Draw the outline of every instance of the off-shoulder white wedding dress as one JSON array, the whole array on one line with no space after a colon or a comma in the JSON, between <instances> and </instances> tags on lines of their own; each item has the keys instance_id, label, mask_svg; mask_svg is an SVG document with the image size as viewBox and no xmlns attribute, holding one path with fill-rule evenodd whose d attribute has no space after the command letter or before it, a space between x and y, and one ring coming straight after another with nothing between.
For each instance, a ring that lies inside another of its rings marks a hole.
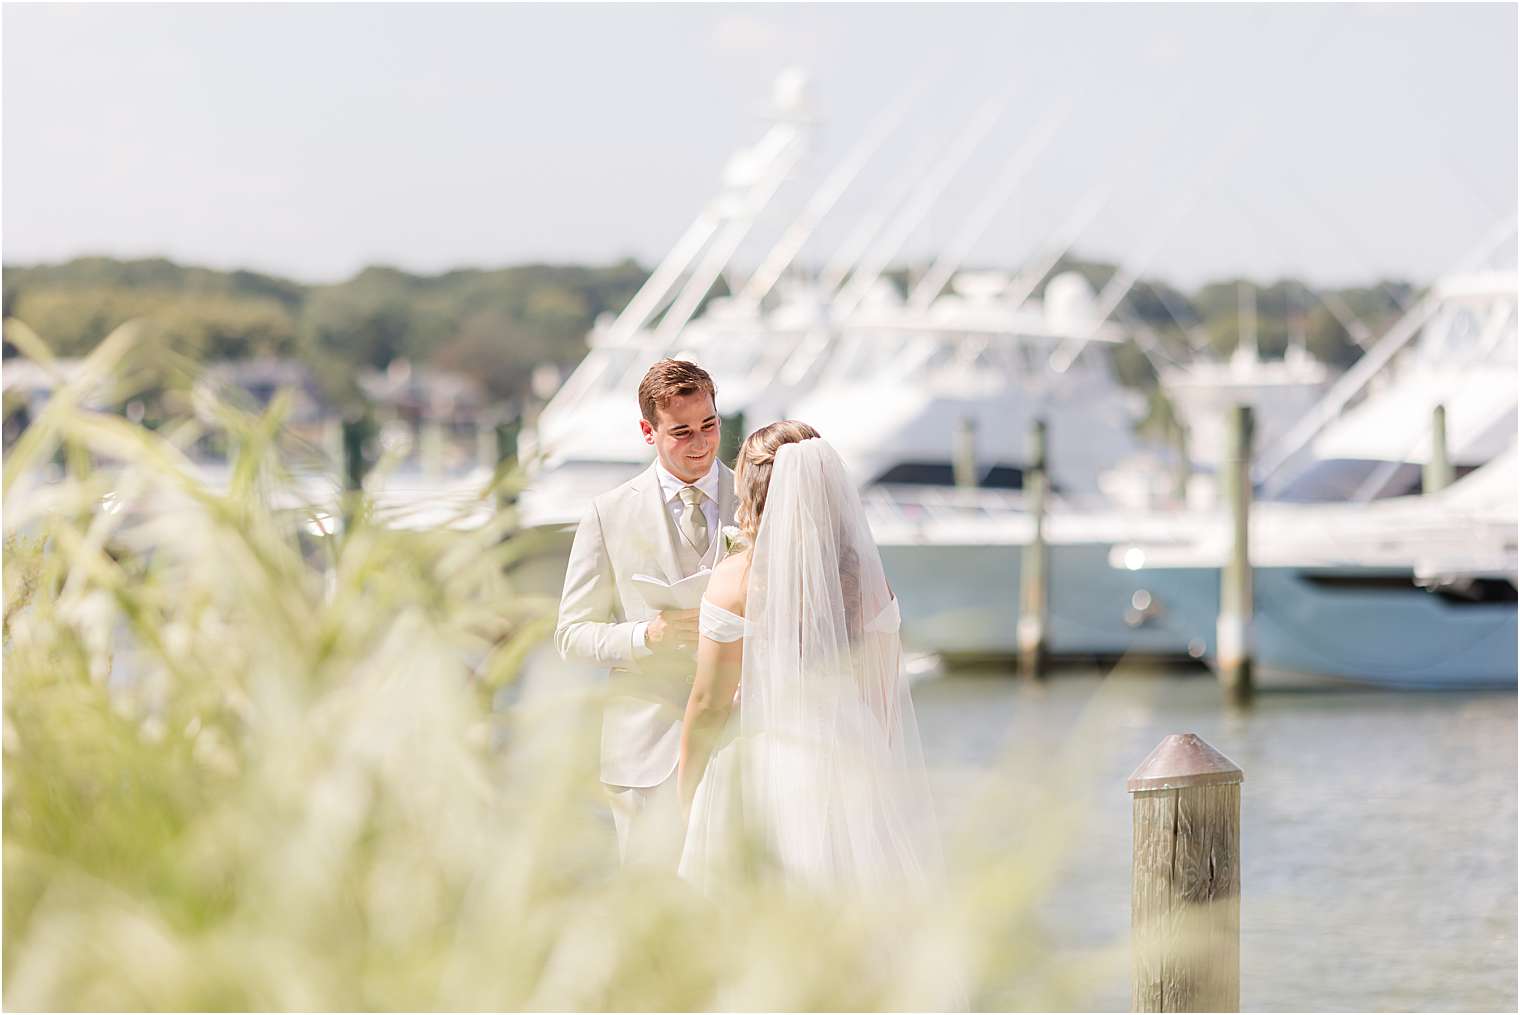
<instances>
[{"instance_id":1,"label":"off-shoulder white wedding dress","mask_svg":"<svg viewBox=\"0 0 1520 1015\"><path fill-rule=\"evenodd\" d=\"M937 882L943 870L937 830L912 702L901 666L898 607L886 579L857 494L836 452L820 438L779 448L754 549L743 617L704 600L700 613L700 634L717 642L744 641L740 683L734 709L695 794L679 874L711 893L728 880L768 870L790 885L826 891L914 893Z\"/></svg>"}]
</instances>

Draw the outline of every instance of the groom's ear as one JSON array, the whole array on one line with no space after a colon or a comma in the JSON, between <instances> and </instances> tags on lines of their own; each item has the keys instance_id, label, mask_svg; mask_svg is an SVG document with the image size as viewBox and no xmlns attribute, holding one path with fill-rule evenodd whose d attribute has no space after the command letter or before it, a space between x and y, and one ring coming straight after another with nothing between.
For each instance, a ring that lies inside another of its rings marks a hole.
<instances>
[{"instance_id":1,"label":"groom's ear","mask_svg":"<svg viewBox=\"0 0 1520 1015\"><path fill-rule=\"evenodd\" d=\"M655 440L655 432L653 427L647 419L640 418L640 428L646 444L654 445Z\"/></svg>"}]
</instances>

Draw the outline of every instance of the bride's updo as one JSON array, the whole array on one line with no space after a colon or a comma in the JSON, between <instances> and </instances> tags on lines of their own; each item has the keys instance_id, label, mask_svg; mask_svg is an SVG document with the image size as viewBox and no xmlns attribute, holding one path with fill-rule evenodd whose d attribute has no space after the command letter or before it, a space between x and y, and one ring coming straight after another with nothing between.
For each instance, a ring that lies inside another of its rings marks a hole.
<instances>
[{"instance_id":1,"label":"bride's updo","mask_svg":"<svg viewBox=\"0 0 1520 1015\"><path fill-rule=\"evenodd\" d=\"M735 519L740 529L752 545L755 540L768 492L776 453L784 445L822 436L808 424L793 420L781 420L756 430L745 439L738 453L736 463L736 489L738 500Z\"/></svg>"}]
</instances>

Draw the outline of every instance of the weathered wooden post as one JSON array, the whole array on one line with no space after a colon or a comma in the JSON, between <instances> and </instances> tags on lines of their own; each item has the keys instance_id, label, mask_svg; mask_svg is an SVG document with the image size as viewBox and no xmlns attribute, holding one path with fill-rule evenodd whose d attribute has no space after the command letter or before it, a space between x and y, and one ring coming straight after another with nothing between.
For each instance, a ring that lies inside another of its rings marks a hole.
<instances>
[{"instance_id":1,"label":"weathered wooden post","mask_svg":"<svg viewBox=\"0 0 1520 1015\"><path fill-rule=\"evenodd\" d=\"M973 417L962 417L958 423L955 437L952 460L954 483L957 488L975 488L977 484L977 473L975 439L976 422Z\"/></svg>"},{"instance_id":2,"label":"weathered wooden post","mask_svg":"<svg viewBox=\"0 0 1520 1015\"><path fill-rule=\"evenodd\" d=\"M1221 573L1220 610L1216 628L1218 676L1230 699L1237 703L1249 702L1253 689L1251 627L1253 609L1252 576L1249 553L1249 517L1252 494L1250 464L1254 424L1251 406L1238 404L1231 407L1228 414L1226 448L1220 466L1232 528L1231 549Z\"/></svg>"},{"instance_id":3,"label":"weathered wooden post","mask_svg":"<svg viewBox=\"0 0 1520 1015\"><path fill-rule=\"evenodd\" d=\"M1442 490L1452 482L1453 472L1449 457L1446 429L1446 414L1444 406L1437 404L1433 410L1431 433L1431 446L1429 459L1423 473L1423 493L1430 494Z\"/></svg>"},{"instance_id":4,"label":"weathered wooden post","mask_svg":"<svg viewBox=\"0 0 1520 1015\"><path fill-rule=\"evenodd\" d=\"M1239 1011L1240 811L1242 769L1193 733L1167 736L1142 762L1127 781L1133 815L1132 902L1132 1010L1136 1012Z\"/></svg>"},{"instance_id":5,"label":"weathered wooden post","mask_svg":"<svg viewBox=\"0 0 1520 1015\"><path fill-rule=\"evenodd\" d=\"M321 427L322 448L329 461L335 464L338 474L342 476L344 467L344 429L343 418L337 414L324 418Z\"/></svg>"},{"instance_id":6,"label":"weathered wooden post","mask_svg":"<svg viewBox=\"0 0 1520 1015\"><path fill-rule=\"evenodd\" d=\"M370 466L370 444L374 436L375 428L372 416L367 409L357 416L345 416L342 423L343 480L342 503L342 514L345 532L350 529L357 515L362 499L364 480Z\"/></svg>"},{"instance_id":7,"label":"weathered wooden post","mask_svg":"<svg viewBox=\"0 0 1520 1015\"><path fill-rule=\"evenodd\" d=\"M422 473L429 478L437 478L444 470L447 441L447 435L444 423L433 416L423 416L418 423L418 448L419 462Z\"/></svg>"},{"instance_id":8,"label":"weathered wooden post","mask_svg":"<svg viewBox=\"0 0 1520 1015\"><path fill-rule=\"evenodd\" d=\"M496 438L494 427L483 413L474 419L475 451L476 468L493 472L498 463Z\"/></svg>"},{"instance_id":9,"label":"weathered wooden post","mask_svg":"<svg viewBox=\"0 0 1520 1015\"><path fill-rule=\"evenodd\" d=\"M517 497L511 484L504 482L508 478L504 473L510 463L515 466L519 457L519 438L521 434L522 420L520 416L500 419L493 428L495 442L496 460L495 466L496 500L499 509L515 504Z\"/></svg>"},{"instance_id":10,"label":"weathered wooden post","mask_svg":"<svg viewBox=\"0 0 1520 1015\"><path fill-rule=\"evenodd\" d=\"M1035 419L1030 430L1028 463L1022 477L1027 509L1033 524L1033 533L1021 556L1019 616L1016 629L1020 672L1027 678L1039 678L1045 666L1048 604L1048 562L1045 538L1045 516L1048 485L1046 423Z\"/></svg>"},{"instance_id":11,"label":"weathered wooden post","mask_svg":"<svg viewBox=\"0 0 1520 1015\"><path fill-rule=\"evenodd\" d=\"M518 458L518 444L522 426L521 416L498 421L494 428L496 447L497 464Z\"/></svg>"},{"instance_id":12,"label":"weathered wooden post","mask_svg":"<svg viewBox=\"0 0 1520 1015\"><path fill-rule=\"evenodd\" d=\"M1188 426L1173 416L1172 422L1177 459L1172 478L1173 483L1172 496L1180 504L1186 504L1188 484L1191 472L1191 465L1189 457Z\"/></svg>"}]
</instances>

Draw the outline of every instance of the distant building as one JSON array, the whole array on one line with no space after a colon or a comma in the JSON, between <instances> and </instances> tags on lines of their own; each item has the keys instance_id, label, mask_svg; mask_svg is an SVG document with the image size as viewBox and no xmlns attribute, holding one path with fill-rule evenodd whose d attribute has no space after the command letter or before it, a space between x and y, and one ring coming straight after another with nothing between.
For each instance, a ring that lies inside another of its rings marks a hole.
<instances>
[{"instance_id":1,"label":"distant building","mask_svg":"<svg viewBox=\"0 0 1520 1015\"><path fill-rule=\"evenodd\" d=\"M84 359L57 359L47 366L22 357L8 357L0 365L0 386L3 390L4 404L3 445L8 449L39 414L57 389L80 378L84 367ZM106 407L107 381L103 379L80 403L85 409L100 409Z\"/></svg>"},{"instance_id":2,"label":"distant building","mask_svg":"<svg viewBox=\"0 0 1520 1015\"><path fill-rule=\"evenodd\" d=\"M470 375L428 367L415 367L405 360L395 360L386 371L367 370L358 377L361 390L384 414L413 423L426 420L453 426L474 426L491 407L484 385Z\"/></svg>"},{"instance_id":3,"label":"distant building","mask_svg":"<svg viewBox=\"0 0 1520 1015\"><path fill-rule=\"evenodd\" d=\"M249 411L263 412L281 391L288 392L292 401L289 422L296 425L317 423L333 415L334 409L325 396L312 371L301 361L289 358L266 357L249 360L233 360L213 362L206 367L197 385L198 390L229 401Z\"/></svg>"},{"instance_id":4,"label":"distant building","mask_svg":"<svg viewBox=\"0 0 1520 1015\"><path fill-rule=\"evenodd\" d=\"M482 383L467 374L413 365L400 359L387 370L363 370L358 375L358 385L372 405L378 421L414 453L444 467L495 457L495 425L514 416L517 406L492 403ZM196 381L191 402L208 424L212 405L227 403L253 413L263 413L282 392L290 400L286 424L294 435L337 456L338 408L327 396L312 370L297 358L266 358L218 361L207 364ZM41 411L58 388L82 375L83 359L58 360L46 367L25 358L5 358L0 374L4 390L4 448L10 448ZM142 419L142 406L132 401L123 406L112 400L107 378L81 403L87 409L122 411L133 421ZM198 441L193 455L218 459L228 451L216 434L207 434ZM434 431L431 445L423 431Z\"/></svg>"}]
</instances>

